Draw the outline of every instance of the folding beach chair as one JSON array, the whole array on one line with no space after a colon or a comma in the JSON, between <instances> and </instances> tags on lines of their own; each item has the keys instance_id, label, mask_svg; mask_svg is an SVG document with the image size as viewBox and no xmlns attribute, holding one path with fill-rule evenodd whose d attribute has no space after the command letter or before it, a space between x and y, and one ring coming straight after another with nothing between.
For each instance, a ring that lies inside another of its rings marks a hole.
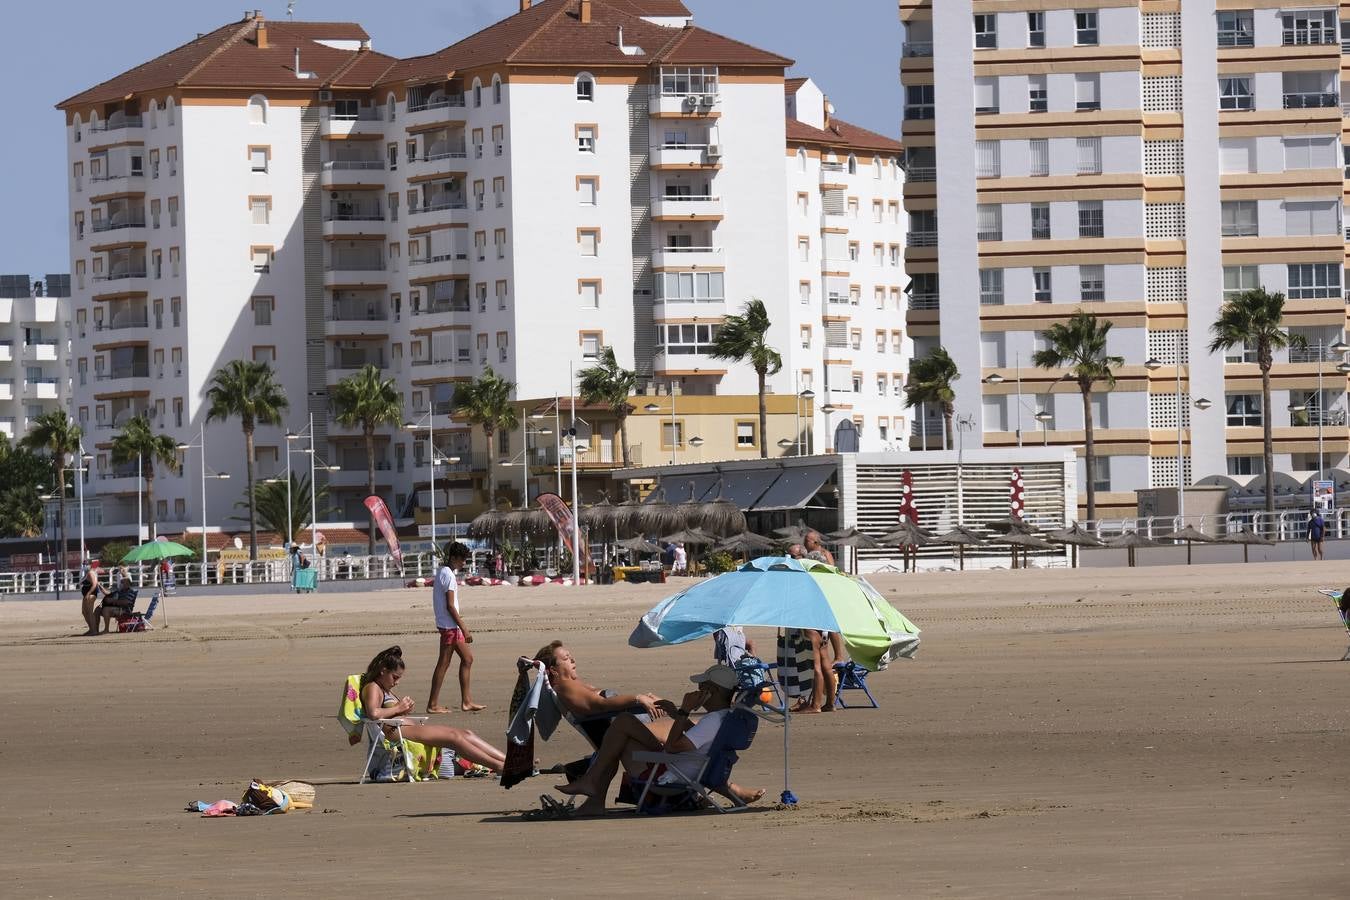
<instances>
[{"instance_id":1,"label":"folding beach chair","mask_svg":"<svg viewBox=\"0 0 1350 900\"><path fill-rule=\"evenodd\" d=\"M842 697L845 690L862 690L870 702L872 708L878 708L879 704L871 694L866 681L869 670L853 661L835 662L833 669L838 681L835 701L840 708L849 708Z\"/></svg>"},{"instance_id":2,"label":"folding beach chair","mask_svg":"<svg viewBox=\"0 0 1350 900\"><path fill-rule=\"evenodd\" d=\"M1336 603L1339 615L1349 635L1350 633L1350 603L1346 602L1345 593L1350 591L1349 587L1344 591L1338 591L1330 589L1319 589L1319 593L1329 597ZM1347 649L1341 661L1350 661L1350 648Z\"/></svg>"},{"instance_id":3,"label":"folding beach chair","mask_svg":"<svg viewBox=\"0 0 1350 900\"><path fill-rule=\"evenodd\" d=\"M728 713L706 752L669 753L640 751L633 754L634 761L652 764L637 803L637 811L678 810L709 805L724 813L749 808L745 803L728 798L725 806L716 799L715 792L727 784L740 752L749 748L757 731L759 719L753 711L743 706L737 706ZM658 807L648 810L646 806L649 795L661 798L663 802ZM679 764L697 766L693 774L688 774ZM663 782L662 768L670 780Z\"/></svg>"},{"instance_id":4,"label":"folding beach chair","mask_svg":"<svg viewBox=\"0 0 1350 900\"><path fill-rule=\"evenodd\" d=\"M407 724L421 724L428 720L426 716L403 716L396 719L375 720L364 716L360 699L361 675L349 675L345 682L337 718L348 735L349 745L358 745L364 737L370 748L361 772L359 784L364 784L367 780L383 782L407 781L411 782L438 778L442 753L441 748L429 747L404 738L401 728ZM393 739L386 737L384 728L393 728L395 735ZM377 753L381 756L380 764L375 765Z\"/></svg>"}]
</instances>

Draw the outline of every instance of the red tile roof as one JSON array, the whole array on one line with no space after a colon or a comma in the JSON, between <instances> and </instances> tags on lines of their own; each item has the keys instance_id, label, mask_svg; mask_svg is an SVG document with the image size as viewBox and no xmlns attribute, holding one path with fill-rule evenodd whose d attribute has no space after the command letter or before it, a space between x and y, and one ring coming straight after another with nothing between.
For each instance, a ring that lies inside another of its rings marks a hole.
<instances>
[{"instance_id":1,"label":"red tile roof","mask_svg":"<svg viewBox=\"0 0 1350 900\"><path fill-rule=\"evenodd\" d=\"M681 0L607 0L613 5L637 16L664 17L689 17L693 15Z\"/></svg>"},{"instance_id":2,"label":"red tile roof","mask_svg":"<svg viewBox=\"0 0 1350 900\"><path fill-rule=\"evenodd\" d=\"M785 84L785 92L788 94L794 94L810 79L803 77L787 78Z\"/></svg>"},{"instance_id":3,"label":"red tile roof","mask_svg":"<svg viewBox=\"0 0 1350 900\"><path fill-rule=\"evenodd\" d=\"M803 143L843 148L887 152L900 152L904 148L901 142L833 117L825 130L817 129L790 117L785 125L787 142L793 144Z\"/></svg>"}]
</instances>

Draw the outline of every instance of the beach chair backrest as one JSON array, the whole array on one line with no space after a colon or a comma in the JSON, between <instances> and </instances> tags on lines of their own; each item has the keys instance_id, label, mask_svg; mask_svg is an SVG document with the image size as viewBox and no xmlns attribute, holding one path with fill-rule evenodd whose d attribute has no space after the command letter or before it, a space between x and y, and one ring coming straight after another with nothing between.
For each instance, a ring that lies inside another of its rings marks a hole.
<instances>
[{"instance_id":1,"label":"beach chair backrest","mask_svg":"<svg viewBox=\"0 0 1350 900\"><path fill-rule=\"evenodd\" d=\"M360 742L364 728L362 706L360 697L361 677L358 673L348 676L343 686L342 696L337 717L347 735L350 744L354 745Z\"/></svg>"},{"instance_id":2,"label":"beach chair backrest","mask_svg":"<svg viewBox=\"0 0 1350 900\"><path fill-rule=\"evenodd\" d=\"M738 759L738 752L749 748L757 731L759 719L749 710L739 707L732 710L724 720L708 749L709 762L700 780L703 785L711 789L719 788L726 784Z\"/></svg>"}]
</instances>

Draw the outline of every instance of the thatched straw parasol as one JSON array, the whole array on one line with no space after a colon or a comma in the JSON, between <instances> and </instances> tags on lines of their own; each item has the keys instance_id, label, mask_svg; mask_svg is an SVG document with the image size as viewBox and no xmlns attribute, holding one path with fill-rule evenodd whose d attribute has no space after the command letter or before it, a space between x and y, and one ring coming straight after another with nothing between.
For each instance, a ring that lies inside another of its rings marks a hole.
<instances>
[{"instance_id":1,"label":"thatched straw parasol","mask_svg":"<svg viewBox=\"0 0 1350 900\"><path fill-rule=\"evenodd\" d=\"M1256 533L1247 528L1242 528L1229 534L1216 542L1234 544L1241 544L1243 548L1244 563L1249 562L1249 545L1273 546L1275 542Z\"/></svg>"},{"instance_id":2,"label":"thatched straw parasol","mask_svg":"<svg viewBox=\"0 0 1350 900\"><path fill-rule=\"evenodd\" d=\"M581 525L587 528L604 529L612 526L618 514L617 509L608 499L604 498L598 502L582 509L579 517Z\"/></svg>"},{"instance_id":3,"label":"thatched straw parasol","mask_svg":"<svg viewBox=\"0 0 1350 900\"><path fill-rule=\"evenodd\" d=\"M642 504L636 499L628 499L614 508L613 517L613 526L619 533L630 534L642 532L640 519Z\"/></svg>"},{"instance_id":4,"label":"thatched straw parasol","mask_svg":"<svg viewBox=\"0 0 1350 900\"><path fill-rule=\"evenodd\" d=\"M806 534L813 530L804 524L799 522L798 524L776 529L772 532L783 541L790 544L799 543L804 542Z\"/></svg>"},{"instance_id":5,"label":"thatched straw parasol","mask_svg":"<svg viewBox=\"0 0 1350 900\"><path fill-rule=\"evenodd\" d=\"M534 507L523 511L521 526L522 533L530 535L545 534L553 530L554 526L552 520L544 509L540 507Z\"/></svg>"},{"instance_id":6,"label":"thatched straw parasol","mask_svg":"<svg viewBox=\"0 0 1350 900\"><path fill-rule=\"evenodd\" d=\"M744 531L748 528L746 518L742 510L732 502L722 497L720 493L716 499L700 504L699 528L718 535L726 535Z\"/></svg>"},{"instance_id":7,"label":"thatched straw parasol","mask_svg":"<svg viewBox=\"0 0 1350 900\"><path fill-rule=\"evenodd\" d=\"M964 570L964 551L966 546L982 546L984 542L977 534L963 526L957 526L948 532L932 539L934 543L938 543L952 545L958 547L959 570Z\"/></svg>"},{"instance_id":8,"label":"thatched straw parasol","mask_svg":"<svg viewBox=\"0 0 1350 900\"><path fill-rule=\"evenodd\" d=\"M1176 531L1157 536L1157 540L1162 541L1172 540L1185 542L1187 551L1187 566L1192 563L1192 542L1199 542L1208 543L1217 541L1217 537L1202 532L1190 525L1187 525Z\"/></svg>"},{"instance_id":9,"label":"thatched straw parasol","mask_svg":"<svg viewBox=\"0 0 1350 900\"><path fill-rule=\"evenodd\" d=\"M1036 529L1019 517L1008 516L1002 519L995 520L985 524L989 529L1000 534L1034 534Z\"/></svg>"},{"instance_id":10,"label":"thatched straw parasol","mask_svg":"<svg viewBox=\"0 0 1350 900\"><path fill-rule=\"evenodd\" d=\"M678 507L666 502L664 489L658 488L653 498L642 504L638 513L638 524L642 532L660 534L664 532L679 530L685 526L684 518Z\"/></svg>"},{"instance_id":11,"label":"thatched straw parasol","mask_svg":"<svg viewBox=\"0 0 1350 900\"><path fill-rule=\"evenodd\" d=\"M744 531L722 540L715 546L716 550L747 555L751 553L767 552L777 548L779 541L750 532Z\"/></svg>"},{"instance_id":12,"label":"thatched straw parasol","mask_svg":"<svg viewBox=\"0 0 1350 900\"><path fill-rule=\"evenodd\" d=\"M616 544L623 549L642 554L661 553L661 548L657 545L640 537L632 537L620 541Z\"/></svg>"},{"instance_id":13,"label":"thatched straw parasol","mask_svg":"<svg viewBox=\"0 0 1350 900\"><path fill-rule=\"evenodd\" d=\"M1127 549L1127 565L1131 567L1136 566L1136 556L1135 551L1140 548L1156 547L1161 545L1133 531L1127 531L1117 537L1103 543L1105 547L1117 549Z\"/></svg>"},{"instance_id":14,"label":"thatched straw parasol","mask_svg":"<svg viewBox=\"0 0 1350 900\"><path fill-rule=\"evenodd\" d=\"M1040 550L1054 549L1054 545L1048 541L1036 535L1017 531L1013 531L994 539L995 542L1009 544L1012 551L1011 560L1013 569L1018 567L1018 549L1021 548L1022 554L1021 566L1025 569L1026 561L1026 551L1031 549Z\"/></svg>"},{"instance_id":15,"label":"thatched straw parasol","mask_svg":"<svg viewBox=\"0 0 1350 900\"><path fill-rule=\"evenodd\" d=\"M882 545L879 541L860 531L855 527L850 527L825 535L825 539L830 545L866 549L873 549Z\"/></svg>"},{"instance_id":16,"label":"thatched straw parasol","mask_svg":"<svg viewBox=\"0 0 1350 900\"><path fill-rule=\"evenodd\" d=\"M922 528L908 518L894 529L882 536L879 540L883 545L897 545L902 551L903 567L904 571L917 570L917 548L933 543L933 537L932 533Z\"/></svg>"},{"instance_id":17,"label":"thatched straw parasol","mask_svg":"<svg viewBox=\"0 0 1350 900\"><path fill-rule=\"evenodd\" d=\"M696 528L686 528L661 538L662 541L669 543L680 543L692 545L705 545L717 543L717 537Z\"/></svg>"},{"instance_id":18,"label":"thatched straw parasol","mask_svg":"<svg viewBox=\"0 0 1350 900\"><path fill-rule=\"evenodd\" d=\"M1049 532L1046 536L1048 540L1071 547L1072 566L1076 568L1078 564L1078 547L1099 547L1103 546L1102 542L1075 522L1071 527Z\"/></svg>"},{"instance_id":19,"label":"thatched straw parasol","mask_svg":"<svg viewBox=\"0 0 1350 900\"><path fill-rule=\"evenodd\" d=\"M497 536L501 527L502 513L495 510L489 510L480 514L471 521L467 530L468 537L476 538L487 538Z\"/></svg>"}]
</instances>

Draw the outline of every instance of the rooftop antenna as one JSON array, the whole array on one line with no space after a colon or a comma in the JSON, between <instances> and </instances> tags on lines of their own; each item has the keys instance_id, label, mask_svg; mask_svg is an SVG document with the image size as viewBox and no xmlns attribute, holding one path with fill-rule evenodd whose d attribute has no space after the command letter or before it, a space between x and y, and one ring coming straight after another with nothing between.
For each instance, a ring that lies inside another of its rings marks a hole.
<instances>
[{"instance_id":1,"label":"rooftop antenna","mask_svg":"<svg viewBox=\"0 0 1350 900\"><path fill-rule=\"evenodd\" d=\"M293 20L294 16L295 4L295 0L288 0L287 7L287 18Z\"/></svg>"}]
</instances>

